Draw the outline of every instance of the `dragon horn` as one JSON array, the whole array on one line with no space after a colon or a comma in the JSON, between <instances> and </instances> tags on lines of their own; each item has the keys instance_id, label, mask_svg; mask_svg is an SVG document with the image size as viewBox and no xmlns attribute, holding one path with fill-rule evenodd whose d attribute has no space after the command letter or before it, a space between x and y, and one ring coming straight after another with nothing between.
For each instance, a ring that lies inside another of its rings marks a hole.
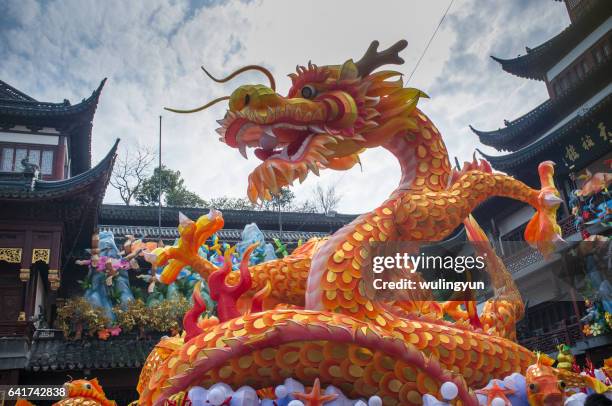
<instances>
[{"instance_id":1,"label":"dragon horn","mask_svg":"<svg viewBox=\"0 0 612 406\"><path fill-rule=\"evenodd\" d=\"M400 40L386 50L378 52L379 41L374 40L370 45L361 59L356 64L360 77L365 77L379 67L388 64L403 64L404 60L399 56L399 52L406 48L409 43L405 40Z\"/></svg>"}]
</instances>

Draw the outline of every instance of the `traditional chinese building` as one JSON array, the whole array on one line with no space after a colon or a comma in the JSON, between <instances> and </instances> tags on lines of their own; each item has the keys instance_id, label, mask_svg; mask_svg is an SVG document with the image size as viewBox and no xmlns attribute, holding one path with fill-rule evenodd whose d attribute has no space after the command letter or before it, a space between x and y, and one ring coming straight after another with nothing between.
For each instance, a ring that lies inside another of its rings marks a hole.
<instances>
[{"instance_id":1,"label":"traditional chinese building","mask_svg":"<svg viewBox=\"0 0 612 406\"><path fill-rule=\"evenodd\" d=\"M0 382L16 382L18 371L26 365L32 321L40 317L51 318L57 295L61 293L62 270L70 261L76 249L86 243L97 221L98 212L112 168L117 144L94 168L91 163L91 139L92 121L104 82L87 98L76 104L71 104L67 99L59 103L41 102L0 80L0 309Z\"/></svg>"},{"instance_id":2,"label":"traditional chinese building","mask_svg":"<svg viewBox=\"0 0 612 406\"><path fill-rule=\"evenodd\" d=\"M525 54L512 59L493 58L504 71L522 78L538 81L534 86L546 86L549 98L534 109L511 121L505 121L504 128L488 131L471 128L482 144L495 148L500 154L482 154L496 169L510 174L534 187L539 185L537 167L540 162L550 160L555 161L555 181L566 204L560 206L558 222L562 225L564 238L570 242L568 249L574 248L578 241L591 234L609 234L610 230L595 218L583 223L571 213L570 200L575 199L574 191L583 187L590 174L609 172L612 155L612 41L612 2L604 0L565 0L571 23L567 28L541 45L527 49ZM579 354L589 353L593 356L611 342L610 337L584 337L579 319L584 315L584 304L560 292L558 270L569 266L559 253L545 261L536 251L521 244L507 243L521 240L526 224L533 214L533 209L506 199L493 199L479 208L477 216L482 224L487 226L491 238L495 240L529 307L523 327L522 342L531 348L552 352L557 344L565 342L574 346ZM587 204L601 204L602 197L595 194Z\"/></svg>"},{"instance_id":3,"label":"traditional chinese building","mask_svg":"<svg viewBox=\"0 0 612 406\"><path fill-rule=\"evenodd\" d=\"M61 384L71 378L98 376L110 398L117 400L119 404L127 404L136 397L135 389L140 368L160 335L141 337L122 335L106 341L86 337L80 340L68 340L54 326L57 307L70 297L83 293L79 283L87 273L84 267L76 265L75 260L86 257L85 250L91 246L91 235L96 230L113 232L119 246L130 234L145 239L173 243L178 236L177 228L179 211L194 219L206 213L207 209L163 207L160 227L157 207L101 205L115 159L118 141L100 162L93 166L91 160L92 122L105 81L87 98L74 105L67 100L59 103L41 102L0 80L0 310L0 384ZM289 213L229 210L224 212L225 228L218 234L221 240L232 244L241 240L241 233L246 224L257 223L268 243L277 237L290 247L314 237L325 236L351 221L354 217L340 214ZM132 283L141 282L133 275L129 275Z\"/></svg>"},{"instance_id":4,"label":"traditional chinese building","mask_svg":"<svg viewBox=\"0 0 612 406\"><path fill-rule=\"evenodd\" d=\"M277 212L267 211L231 210L223 210L224 228L218 232L219 238L223 241L233 244L241 241L241 234L246 224L256 223L261 230L268 242L276 238L293 247L300 241L306 241L311 238L327 236L354 219L355 215L337 214L327 215L319 213ZM126 236L131 235L156 240L161 239L168 243L172 243L175 239L179 237L177 227L179 212L194 220L208 212L208 209L166 207L162 208L161 227L159 227L158 208L153 206L129 206L113 204L104 204L101 209L99 220L99 227L101 231L112 231L118 241L122 241Z\"/></svg>"}]
</instances>

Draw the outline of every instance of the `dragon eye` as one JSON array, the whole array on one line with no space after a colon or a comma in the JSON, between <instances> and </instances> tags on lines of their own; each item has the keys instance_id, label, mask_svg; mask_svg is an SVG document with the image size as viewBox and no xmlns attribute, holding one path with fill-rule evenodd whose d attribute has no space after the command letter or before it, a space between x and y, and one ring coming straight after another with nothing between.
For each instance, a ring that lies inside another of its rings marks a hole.
<instances>
[{"instance_id":1,"label":"dragon eye","mask_svg":"<svg viewBox=\"0 0 612 406\"><path fill-rule=\"evenodd\" d=\"M316 95L316 90L313 86L309 85L305 85L301 90L301 94L303 98L310 99L314 98Z\"/></svg>"},{"instance_id":2,"label":"dragon eye","mask_svg":"<svg viewBox=\"0 0 612 406\"><path fill-rule=\"evenodd\" d=\"M244 106L247 106L249 104L250 100L250 95L248 94L246 94L244 98Z\"/></svg>"},{"instance_id":3,"label":"dragon eye","mask_svg":"<svg viewBox=\"0 0 612 406\"><path fill-rule=\"evenodd\" d=\"M535 383L530 383L529 386L530 391L533 392L537 392L538 387L537 386Z\"/></svg>"},{"instance_id":4,"label":"dragon eye","mask_svg":"<svg viewBox=\"0 0 612 406\"><path fill-rule=\"evenodd\" d=\"M566 383L563 381L559 381L558 385L561 390L564 390L566 387Z\"/></svg>"},{"instance_id":5,"label":"dragon eye","mask_svg":"<svg viewBox=\"0 0 612 406\"><path fill-rule=\"evenodd\" d=\"M85 383L85 387L87 390L91 390L92 387L91 384L87 383L86 385Z\"/></svg>"}]
</instances>

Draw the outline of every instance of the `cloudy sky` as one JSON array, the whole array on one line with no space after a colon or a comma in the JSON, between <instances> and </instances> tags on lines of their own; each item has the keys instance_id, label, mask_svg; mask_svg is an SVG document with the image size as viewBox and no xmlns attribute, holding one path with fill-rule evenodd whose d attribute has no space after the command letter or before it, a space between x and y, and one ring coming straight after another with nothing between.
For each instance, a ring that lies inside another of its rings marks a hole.
<instances>
[{"instance_id":1,"label":"cloudy sky","mask_svg":"<svg viewBox=\"0 0 612 406\"><path fill-rule=\"evenodd\" d=\"M122 138L120 154L127 148L157 147L158 115L164 114L163 163L182 172L189 188L205 198L220 196L245 197L248 173L258 164L255 160L245 161L238 153L217 141L215 119L223 117L225 106L219 105L199 114L177 115L162 111L162 106L195 107L215 97L229 94L234 87L250 82L264 82L257 74L245 75L224 86L206 79L198 67L202 64L219 77L245 64L263 64L275 74L280 94L284 94L291 83L286 75L309 60L319 65L340 63L349 58L358 59L374 38L385 47L404 37L410 44L402 55L407 63L397 69L408 77L451 0L345 1L272 0L268 1L189 1L175 0L121 1L70 0L60 1L9 0L0 4L0 78L40 101L60 101L66 98L75 103L90 95L104 77L108 77L93 124L93 162L104 156L116 138ZM468 159L479 144L467 125L486 130L501 127L504 119L514 119L547 99L544 83L517 78L504 72L489 56L513 57L543 42L569 24L564 3L547 0L456 0L409 85L424 90L432 98L419 104L443 133L451 158ZM299 200L308 198L317 184L335 185L342 196L339 212L355 213L372 209L386 197L399 182L399 166L389 153L381 149L362 154L363 170L355 168L347 172L322 172L319 179L311 173L304 184L294 188ZM120 202L118 194L109 186L106 202Z\"/></svg>"}]
</instances>

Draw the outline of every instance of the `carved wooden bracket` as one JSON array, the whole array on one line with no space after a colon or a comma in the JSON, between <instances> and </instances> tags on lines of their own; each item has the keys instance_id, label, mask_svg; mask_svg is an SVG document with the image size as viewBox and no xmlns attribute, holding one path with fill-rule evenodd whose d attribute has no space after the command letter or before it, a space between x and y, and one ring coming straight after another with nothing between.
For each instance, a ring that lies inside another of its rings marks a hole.
<instances>
[{"instance_id":1,"label":"carved wooden bracket","mask_svg":"<svg viewBox=\"0 0 612 406\"><path fill-rule=\"evenodd\" d=\"M17 263L17 264L21 263L22 255L22 249L20 248L0 248L0 260L3 260L10 263Z\"/></svg>"},{"instance_id":2,"label":"carved wooden bracket","mask_svg":"<svg viewBox=\"0 0 612 406\"><path fill-rule=\"evenodd\" d=\"M32 252L32 263L37 263L35 262L41 261L47 264L51 263L50 262L50 249L42 248L34 248Z\"/></svg>"}]
</instances>

